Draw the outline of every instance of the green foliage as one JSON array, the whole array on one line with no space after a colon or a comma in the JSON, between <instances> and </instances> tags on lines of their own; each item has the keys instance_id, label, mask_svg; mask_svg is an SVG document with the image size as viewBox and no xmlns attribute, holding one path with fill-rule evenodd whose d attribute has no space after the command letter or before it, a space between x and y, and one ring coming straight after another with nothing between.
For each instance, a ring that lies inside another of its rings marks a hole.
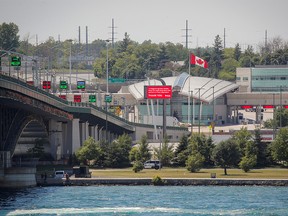
<instances>
[{"instance_id":1,"label":"green foliage","mask_svg":"<svg viewBox=\"0 0 288 216\"><path fill-rule=\"evenodd\" d=\"M168 144L169 141L167 137L165 137L163 143L160 144L160 148L154 148L155 153L156 151L156 156L161 162L162 166L166 166L170 164L171 159L172 159L174 154L173 150L173 146Z\"/></svg>"},{"instance_id":2,"label":"green foliage","mask_svg":"<svg viewBox=\"0 0 288 216\"><path fill-rule=\"evenodd\" d=\"M8 23L10 24L3 22L0 26L0 48L4 50L7 50L14 51L18 48L20 44L19 39L19 35L17 35L19 31L19 29L17 25L13 23Z\"/></svg>"},{"instance_id":3,"label":"green foliage","mask_svg":"<svg viewBox=\"0 0 288 216\"><path fill-rule=\"evenodd\" d=\"M130 162L139 161L140 159L139 151L137 146L133 146L129 153L129 158Z\"/></svg>"},{"instance_id":4,"label":"green foliage","mask_svg":"<svg viewBox=\"0 0 288 216\"><path fill-rule=\"evenodd\" d=\"M42 139L37 139L36 138L34 147L28 149L27 152L27 153L33 157L35 157L40 158L45 156L45 154L44 145L50 142L46 139L44 138L40 138Z\"/></svg>"},{"instance_id":5,"label":"green foliage","mask_svg":"<svg viewBox=\"0 0 288 216\"><path fill-rule=\"evenodd\" d=\"M233 166L237 166L240 161L240 153L238 145L237 145L233 139L228 139L228 140L218 143L214 149L212 155L214 160L216 164L217 165L223 168L224 168L224 174L227 175L227 168Z\"/></svg>"},{"instance_id":6,"label":"green foliage","mask_svg":"<svg viewBox=\"0 0 288 216\"><path fill-rule=\"evenodd\" d=\"M190 137L190 139L188 148L189 150L189 154L191 155L195 155L198 153L200 153L204 158L204 164L205 166L209 166L213 164L212 159L211 161L211 156L214 146L213 142L212 137L209 136L208 138L203 134L201 133L200 135L195 133Z\"/></svg>"},{"instance_id":7,"label":"green foliage","mask_svg":"<svg viewBox=\"0 0 288 216\"><path fill-rule=\"evenodd\" d=\"M126 134L122 134L124 135L119 136L117 140L114 141L106 147L105 156L105 161L104 165L108 167L118 168L121 167L128 167L130 164L129 157L129 153L131 150L132 140L130 136Z\"/></svg>"},{"instance_id":8,"label":"green foliage","mask_svg":"<svg viewBox=\"0 0 288 216\"><path fill-rule=\"evenodd\" d=\"M286 165L288 165L288 128L281 128L277 134L276 138L275 139L272 143L271 147L272 155L273 159L277 161Z\"/></svg>"},{"instance_id":9,"label":"green foliage","mask_svg":"<svg viewBox=\"0 0 288 216\"><path fill-rule=\"evenodd\" d=\"M256 165L257 161L257 159L256 155L252 156L246 156L242 157L241 162L239 164L240 168L245 172L247 172L251 170L251 168L252 168Z\"/></svg>"},{"instance_id":10,"label":"green foliage","mask_svg":"<svg viewBox=\"0 0 288 216\"><path fill-rule=\"evenodd\" d=\"M165 185L166 182L160 177L159 176L155 176L154 178L153 176L152 183L154 186L161 186Z\"/></svg>"},{"instance_id":11,"label":"green foliage","mask_svg":"<svg viewBox=\"0 0 288 216\"><path fill-rule=\"evenodd\" d=\"M278 108L280 109L277 109L275 114L276 116L276 123L278 127L284 127L288 126L288 110L283 108Z\"/></svg>"},{"instance_id":12,"label":"green foliage","mask_svg":"<svg viewBox=\"0 0 288 216\"><path fill-rule=\"evenodd\" d=\"M196 172L200 170L203 166L203 163L205 159L200 153L195 153L197 154L191 155L189 156L186 162L186 167L188 171L192 172Z\"/></svg>"},{"instance_id":13,"label":"green foliage","mask_svg":"<svg viewBox=\"0 0 288 216\"><path fill-rule=\"evenodd\" d=\"M210 58L209 64L213 72L213 76L211 77L218 78L219 72L221 69L222 65L222 61L224 58L223 51L222 40L219 35L216 35L214 42L212 55L211 56L211 60Z\"/></svg>"},{"instance_id":14,"label":"green foliage","mask_svg":"<svg viewBox=\"0 0 288 216\"><path fill-rule=\"evenodd\" d=\"M236 61L240 61L239 60L241 56L241 48L239 44L240 43L237 43L234 50L234 58Z\"/></svg>"},{"instance_id":15,"label":"green foliage","mask_svg":"<svg viewBox=\"0 0 288 216\"><path fill-rule=\"evenodd\" d=\"M131 162L138 161L139 161L143 163L151 158L151 154L148 147L147 136L145 135L144 134L141 138L140 142L139 142L138 146L134 146L129 153L129 159Z\"/></svg>"},{"instance_id":16,"label":"green foliage","mask_svg":"<svg viewBox=\"0 0 288 216\"><path fill-rule=\"evenodd\" d=\"M88 138L88 139L84 141L83 145L80 147L76 153L77 160L86 165L90 165L90 161L94 162L93 163L93 164L97 164L102 154L102 151L98 142L97 142L91 137Z\"/></svg>"},{"instance_id":17,"label":"green foliage","mask_svg":"<svg viewBox=\"0 0 288 216\"><path fill-rule=\"evenodd\" d=\"M245 155L241 158L241 162L239 164L240 168L246 172L247 172L254 167L257 163L257 156L258 150L255 142L251 140L248 140L245 147Z\"/></svg>"},{"instance_id":18,"label":"green foliage","mask_svg":"<svg viewBox=\"0 0 288 216\"><path fill-rule=\"evenodd\" d=\"M144 166L142 162L140 161L135 161L134 165L133 163L133 168L132 169L135 173L139 172L144 169Z\"/></svg>"},{"instance_id":19,"label":"green foliage","mask_svg":"<svg viewBox=\"0 0 288 216\"><path fill-rule=\"evenodd\" d=\"M139 145L139 158L140 156L139 160L142 162L144 162L150 159L151 157L151 153L150 153L148 145L149 145L147 141L147 136L145 135L144 134L141 138Z\"/></svg>"},{"instance_id":20,"label":"green foliage","mask_svg":"<svg viewBox=\"0 0 288 216\"><path fill-rule=\"evenodd\" d=\"M257 162L256 166L259 167L263 167L271 165L271 161L270 156L271 158L270 152L268 147L268 143L264 142L261 141L261 138L260 129L256 129L254 132L254 141L253 141L255 145L257 151L256 156L257 154Z\"/></svg>"},{"instance_id":21,"label":"green foliage","mask_svg":"<svg viewBox=\"0 0 288 216\"><path fill-rule=\"evenodd\" d=\"M246 143L250 140L252 140L252 133L248 131L249 130L245 127L242 127L239 131L235 132L232 137L233 141L237 144L240 150L241 155L245 155L245 153Z\"/></svg>"},{"instance_id":22,"label":"green foliage","mask_svg":"<svg viewBox=\"0 0 288 216\"><path fill-rule=\"evenodd\" d=\"M180 166L185 166L185 161L187 160L189 153L188 148L187 150L188 144L188 136L184 134L180 139L179 145L177 147L174 153L175 159L176 160L175 162Z\"/></svg>"}]
</instances>

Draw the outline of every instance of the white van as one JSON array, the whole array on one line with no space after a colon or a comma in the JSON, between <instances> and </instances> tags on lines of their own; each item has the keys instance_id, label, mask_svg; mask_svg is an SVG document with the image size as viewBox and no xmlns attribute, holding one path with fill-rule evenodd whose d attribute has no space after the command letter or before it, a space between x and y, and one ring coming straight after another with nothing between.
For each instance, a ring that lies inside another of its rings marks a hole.
<instances>
[{"instance_id":1,"label":"white van","mask_svg":"<svg viewBox=\"0 0 288 216\"><path fill-rule=\"evenodd\" d=\"M150 161L146 161L144 164L144 168L149 169L154 168L155 169L159 169L161 166L162 168L162 166L159 160L148 160Z\"/></svg>"},{"instance_id":2,"label":"white van","mask_svg":"<svg viewBox=\"0 0 288 216\"><path fill-rule=\"evenodd\" d=\"M53 178L64 178L65 176L65 172L62 170L58 170L60 171L55 171L55 177Z\"/></svg>"}]
</instances>

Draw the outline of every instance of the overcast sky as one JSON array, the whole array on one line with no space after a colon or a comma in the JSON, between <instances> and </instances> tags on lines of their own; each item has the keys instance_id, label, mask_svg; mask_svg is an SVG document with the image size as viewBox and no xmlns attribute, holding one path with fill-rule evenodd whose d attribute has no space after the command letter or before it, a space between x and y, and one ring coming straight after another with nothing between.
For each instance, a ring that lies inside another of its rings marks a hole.
<instances>
[{"instance_id":1,"label":"overcast sky","mask_svg":"<svg viewBox=\"0 0 288 216\"><path fill-rule=\"evenodd\" d=\"M288 39L288 26L287 28L288 15L287 8L288 4L288 0L190 0L71 0L0 0L0 23L4 22L8 23L12 22L18 25L21 40L28 37L30 43L36 44L36 34L39 43L46 41L50 35L57 41L60 34L60 41L67 39L78 39L78 28L81 27L81 42L85 43L86 39L85 32L86 25L88 28L88 41L91 42L96 39L101 39L105 40L111 38L112 26L112 19L114 19L115 33L115 41L123 40L126 31L132 40L141 43L146 40L150 40L155 43L165 42L169 41L175 43L185 43L185 37L186 20L188 21L189 35L189 48L194 48L198 46L212 46L216 35L224 39L224 27L226 30L226 47L234 47L236 43L240 43L242 47L248 44L255 47L260 42L264 42L266 29L268 34L268 39L278 36L287 41Z\"/></svg>"}]
</instances>

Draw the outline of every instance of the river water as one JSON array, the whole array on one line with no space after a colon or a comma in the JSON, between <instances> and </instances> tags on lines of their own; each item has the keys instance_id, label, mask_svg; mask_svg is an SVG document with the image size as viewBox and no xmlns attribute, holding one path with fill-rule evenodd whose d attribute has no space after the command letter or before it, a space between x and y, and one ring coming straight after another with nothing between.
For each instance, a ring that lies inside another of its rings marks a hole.
<instances>
[{"instance_id":1,"label":"river water","mask_svg":"<svg viewBox=\"0 0 288 216\"><path fill-rule=\"evenodd\" d=\"M288 187L231 186L230 187L218 186L78 186L72 186L68 187L39 187L13 191L0 191L0 215L104 215L130 215L153 216L157 215L166 216L178 215L182 216L191 215L200 215L204 216L219 215L288 215Z\"/></svg>"}]
</instances>

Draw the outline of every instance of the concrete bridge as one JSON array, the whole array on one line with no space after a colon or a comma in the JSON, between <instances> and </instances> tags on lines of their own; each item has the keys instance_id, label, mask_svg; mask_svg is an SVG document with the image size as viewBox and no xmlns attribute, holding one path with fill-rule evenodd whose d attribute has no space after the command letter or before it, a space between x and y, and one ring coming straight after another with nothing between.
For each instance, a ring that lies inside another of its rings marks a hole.
<instances>
[{"instance_id":1,"label":"concrete bridge","mask_svg":"<svg viewBox=\"0 0 288 216\"><path fill-rule=\"evenodd\" d=\"M36 139L45 139L49 141L44 145L45 151L51 154L55 160L68 157L80 148L82 144L89 136L93 137L96 141L107 140L109 143L119 136L125 133L130 135L134 143L140 140L141 136L148 133L154 133L153 125L146 125L137 123L133 123L112 114L90 103L79 103L69 102L36 87L28 84L19 79L0 74L0 170L0 182L8 176L6 174L11 167L25 164L21 159L21 155L25 155L28 149L34 147ZM178 141L183 134L188 132L187 128L171 127L167 127L166 130L171 141ZM148 140L151 142L157 142L157 140ZM30 174L34 172L29 169Z\"/></svg>"}]
</instances>

